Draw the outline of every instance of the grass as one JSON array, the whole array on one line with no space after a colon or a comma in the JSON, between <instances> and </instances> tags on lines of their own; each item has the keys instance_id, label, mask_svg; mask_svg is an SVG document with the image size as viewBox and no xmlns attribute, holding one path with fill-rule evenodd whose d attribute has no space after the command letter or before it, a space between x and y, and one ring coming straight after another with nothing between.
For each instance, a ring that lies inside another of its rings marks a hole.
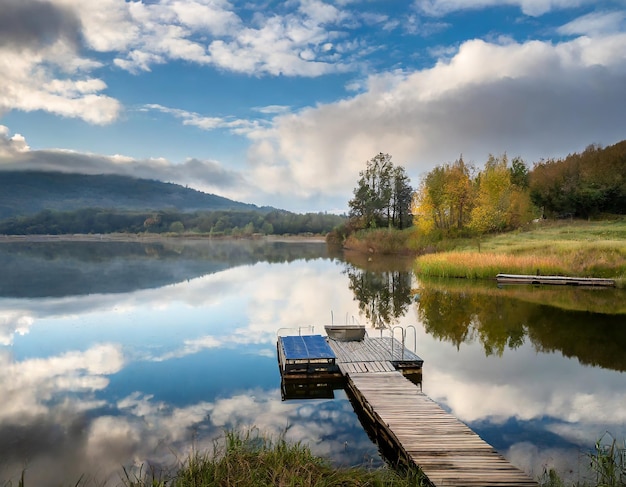
<instances>
[{"instance_id":1,"label":"grass","mask_svg":"<svg viewBox=\"0 0 626 487\"><path fill-rule=\"evenodd\" d=\"M626 485L626 449L621 449L617 447L617 441L609 433L605 433L595 444L595 450L586 454L589 464L590 472L595 478L592 482L575 483L573 487L625 487ZM564 487L566 485L554 470L550 469L545 471L543 475L539 480L539 487Z\"/></svg>"},{"instance_id":2,"label":"grass","mask_svg":"<svg viewBox=\"0 0 626 487\"><path fill-rule=\"evenodd\" d=\"M544 223L525 231L520 231L486 237L479 240L459 240L457 247L451 251L420 256L417 260L415 268L419 276L456 277L475 279L493 278L499 273L553 275L614 278L622 288L626 283L626 218L611 221L593 222Z\"/></svg>"},{"instance_id":3,"label":"grass","mask_svg":"<svg viewBox=\"0 0 626 487\"><path fill-rule=\"evenodd\" d=\"M381 254L385 255L398 254L407 254L412 253L411 244L411 239L414 230L412 228L401 230L387 228L379 229L361 230L348 236L343 244L345 249L357 251L366 254Z\"/></svg>"},{"instance_id":4,"label":"grass","mask_svg":"<svg viewBox=\"0 0 626 487\"><path fill-rule=\"evenodd\" d=\"M216 442L212 452L194 452L173 472L150 468L144 471L143 466L135 475L124 468L119 487L258 487L384 487L424 487L431 485L418 470L396 471L388 468L370 469L357 467L345 468L333 468L327 460L313 455L308 447L300 443L290 444L281 437L276 441L249 431L245 433L227 432L221 442ZM590 469L597 479L591 483L576 483L574 487L625 487L623 450L617 448L615 439L607 433L595 443L595 451L588 454ZM565 487L556 470L546 470L538 482L540 487ZM27 487L24 470L15 487ZM88 485L81 477L73 487ZM3 482L1 487L13 487L13 482ZM606 436L613 441L604 442Z\"/></svg>"},{"instance_id":5,"label":"grass","mask_svg":"<svg viewBox=\"0 0 626 487\"><path fill-rule=\"evenodd\" d=\"M418 487L431 485L417 470L404 471L387 468L368 469L363 467L333 467L329 461L313 455L308 446L298 443L289 443L282 437L276 440L260 435L257 430L244 432L226 432L223 438L215 442L213 450L202 452L194 451L175 469L165 469L142 466L136 473L123 468L119 486L128 487L258 487L328 487L332 486L351 487ZM29 485L24 471L16 484L0 481L1 487L25 487ZM106 484L93 481L86 481L81 477L73 487Z\"/></svg>"}]
</instances>

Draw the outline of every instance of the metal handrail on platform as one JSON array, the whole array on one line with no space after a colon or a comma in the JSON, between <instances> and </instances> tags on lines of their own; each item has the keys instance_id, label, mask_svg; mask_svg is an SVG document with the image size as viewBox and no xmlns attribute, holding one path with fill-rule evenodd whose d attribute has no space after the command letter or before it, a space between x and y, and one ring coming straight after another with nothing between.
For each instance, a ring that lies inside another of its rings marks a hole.
<instances>
[{"instance_id":1,"label":"metal handrail on platform","mask_svg":"<svg viewBox=\"0 0 626 487\"><path fill-rule=\"evenodd\" d=\"M294 327L283 327L278 329L276 333L277 336L295 335L297 333L300 337L303 333L302 332L303 330L308 331L304 334L311 335L315 333L314 329L314 325L304 325L306 326Z\"/></svg>"},{"instance_id":2,"label":"metal handrail on platform","mask_svg":"<svg viewBox=\"0 0 626 487\"><path fill-rule=\"evenodd\" d=\"M408 325L405 327L398 325L391 328L391 358L393 361L394 354L395 330L399 328L401 331L401 346L402 344L401 353L401 360L404 360L404 352L406 348L405 344L406 340L407 330L409 329L413 329L414 343L413 352L416 353L416 344L417 336L416 329L414 325ZM382 336L382 330L381 333Z\"/></svg>"}]
</instances>

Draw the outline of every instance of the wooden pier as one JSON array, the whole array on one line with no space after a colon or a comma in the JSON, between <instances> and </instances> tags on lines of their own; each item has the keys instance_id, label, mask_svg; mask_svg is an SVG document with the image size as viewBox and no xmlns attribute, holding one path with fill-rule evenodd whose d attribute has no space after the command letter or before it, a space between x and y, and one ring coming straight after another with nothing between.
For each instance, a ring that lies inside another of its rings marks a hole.
<instances>
[{"instance_id":1,"label":"wooden pier","mask_svg":"<svg viewBox=\"0 0 626 487\"><path fill-rule=\"evenodd\" d=\"M520 284L543 285L563 285L570 286L615 287L615 282L613 279L603 278L570 277L562 276L521 275L511 274L497 274L496 281L500 284Z\"/></svg>"},{"instance_id":2,"label":"wooden pier","mask_svg":"<svg viewBox=\"0 0 626 487\"><path fill-rule=\"evenodd\" d=\"M432 484L438 487L479 486L535 486L539 485L522 471L511 464L467 426L428 397L421 391L421 379L422 359L405 348L399 341L389 337L371 338L366 336L362 341L346 341L326 339L336 358L335 363L345 378L345 385L358 409L357 414L369 423L369 428L376 430L376 437L381 439L409 464L418 466ZM420 381L408 380L418 374Z\"/></svg>"}]
</instances>

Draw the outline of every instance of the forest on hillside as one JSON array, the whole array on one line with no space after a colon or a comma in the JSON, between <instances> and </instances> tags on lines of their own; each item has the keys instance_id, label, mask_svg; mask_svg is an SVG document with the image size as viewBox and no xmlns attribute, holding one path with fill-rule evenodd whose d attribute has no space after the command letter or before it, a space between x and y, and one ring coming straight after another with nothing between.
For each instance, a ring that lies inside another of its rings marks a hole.
<instances>
[{"instance_id":1,"label":"forest on hillside","mask_svg":"<svg viewBox=\"0 0 626 487\"><path fill-rule=\"evenodd\" d=\"M322 213L298 214L282 210L276 210L266 213L258 211L239 211L229 210L184 212L173 210L165 210L149 212L133 211L123 211L112 209L87 208L74 211L61 211L45 210L35 215L8 218L0 222L0 234L19 235L46 234L50 235L73 234L141 233L172 234L194 233L215 236L233 236L237 237L250 236L257 234L268 235L303 234L325 234L344 222L345 218L337 215Z\"/></svg>"},{"instance_id":2,"label":"forest on hillside","mask_svg":"<svg viewBox=\"0 0 626 487\"><path fill-rule=\"evenodd\" d=\"M506 154L496 156L491 154L481 170L467 163L461 157L454 162L438 166L425 175L413 196L412 209L414 224L421 235L430 236L478 235L488 233L512 230L538 218L602 218L611 214L626 214L626 140L605 148L595 145L588 146L583 152L571 154L561 159L540 160L531 167L518 156L510 160Z\"/></svg>"},{"instance_id":3,"label":"forest on hillside","mask_svg":"<svg viewBox=\"0 0 626 487\"><path fill-rule=\"evenodd\" d=\"M109 174L92 175L46 171L24 170L26 171L0 171L0 219L18 216L34 215L45 210L54 210L64 212L71 212L88 208L114 209L128 211L155 211L165 209L173 209L182 211L206 210L271 211L273 208L260 208L255 205L235 201L216 195L199 191L176 184L154 180L133 178L129 176Z\"/></svg>"}]
</instances>

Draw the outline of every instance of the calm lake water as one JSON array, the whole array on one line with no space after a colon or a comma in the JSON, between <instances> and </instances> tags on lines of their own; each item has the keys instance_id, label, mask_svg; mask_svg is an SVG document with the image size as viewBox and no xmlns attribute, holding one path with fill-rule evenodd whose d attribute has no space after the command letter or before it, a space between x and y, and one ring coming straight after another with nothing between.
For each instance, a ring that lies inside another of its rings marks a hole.
<instances>
[{"instance_id":1,"label":"calm lake water","mask_svg":"<svg viewBox=\"0 0 626 487\"><path fill-rule=\"evenodd\" d=\"M323 324L357 320L368 325L371 336L386 333L369 325L382 322L407 328L407 344L424 359L423 391L471 427L513 463L535 477L552 465L574 480L580 478L588 462L584 454L606 430L623 443L626 433L626 294L615 290L550 289L519 286L499 289L494 283L472 284L450 281L418 281L410 271L410 262L329 253L322 243L212 242L191 241L141 244L92 242L0 243L0 484L17 479L26 468L26 485L74 485L81 476L88 482L118 484L122 471L173 464L194 449L210 448L226 429L255 427L264 433L310 444L312 450L339 465L382 465L384 461L364 430L343 390L335 390L332 398L283 400L276 358L276 334L279 329L313 325L323 334Z\"/></svg>"}]
</instances>

